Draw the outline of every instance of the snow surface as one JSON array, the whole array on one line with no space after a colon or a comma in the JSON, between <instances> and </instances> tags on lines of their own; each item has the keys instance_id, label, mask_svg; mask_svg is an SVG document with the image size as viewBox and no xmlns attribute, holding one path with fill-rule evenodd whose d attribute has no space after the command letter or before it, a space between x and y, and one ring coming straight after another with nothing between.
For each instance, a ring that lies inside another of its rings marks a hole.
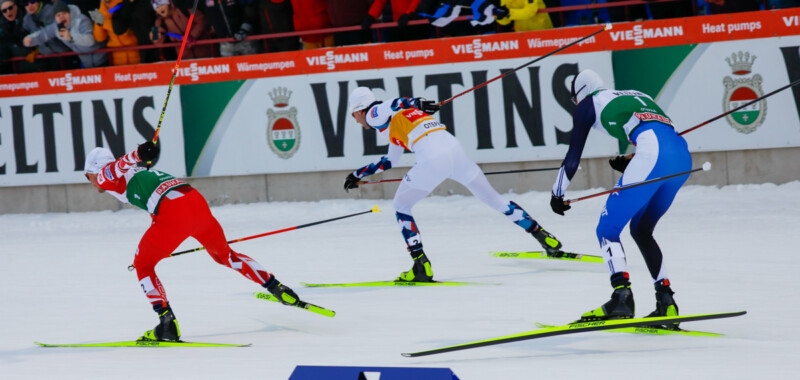
<instances>
[{"instance_id":1,"label":"snow surface","mask_svg":"<svg viewBox=\"0 0 800 380\"><path fill-rule=\"evenodd\" d=\"M230 269L215 264L203 251L163 260L157 270L180 322L184 340L254 344L247 348L39 348L32 342L81 343L135 339L158 321L128 266L150 218L140 210L105 212L0 216L2 315L0 319L0 379L134 378L175 379L287 379L296 365L448 367L465 379L584 379L591 378L662 379L797 379L800 371L800 291L798 287L800 232L800 181L778 186L770 184L717 187L688 186L683 189L655 232L665 256L682 315L748 310L743 317L686 323L684 327L727 334L723 337L653 336L600 332L545 338L417 358L404 358L399 353L419 351L533 330L535 322L563 324L606 301L611 291L605 264L495 258L486 253L492 250L537 250L539 244L513 224L470 196L429 197L418 204L414 212L438 280L485 282L498 285L412 288L303 288L298 282L348 282L392 279L411 266L389 200L331 200L315 202L232 205L213 208L229 240L366 210L377 204L384 211L235 244L234 248L253 257L308 301L337 310L335 319L252 298L259 287ZM564 218L549 211L549 192L532 192L508 197L524 206L571 251L599 255L594 231L604 200L601 196L574 205ZM652 311L655 302L648 272L626 229L623 236L640 317ZM590 194L596 190L570 192L568 199ZM192 238L179 249L197 247Z\"/></svg>"}]
</instances>

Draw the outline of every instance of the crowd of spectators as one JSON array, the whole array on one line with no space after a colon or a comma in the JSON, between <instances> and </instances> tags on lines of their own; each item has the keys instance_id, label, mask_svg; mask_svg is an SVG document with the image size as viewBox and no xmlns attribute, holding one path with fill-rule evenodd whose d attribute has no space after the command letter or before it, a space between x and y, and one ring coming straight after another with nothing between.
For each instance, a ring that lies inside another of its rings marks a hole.
<instances>
[{"instance_id":1,"label":"crowd of spectators","mask_svg":"<svg viewBox=\"0 0 800 380\"><path fill-rule=\"evenodd\" d=\"M194 5L198 4L184 53L185 58L243 55L379 42L389 42L504 32L549 29L554 27L692 16L696 14L713 14L800 6L800 0L680 0L671 2L620 6L554 13L540 12L544 8L601 3L613 3L623 0L55 0L0 0L0 74L19 73L153 62L176 59L179 49L161 45L183 41ZM346 32L305 34L301 32L351 26ZM299 32L299 36L268 37L272 34ZM220 43L204 44L195 42L211 39L226 39ZM396 27L375 27L375 23L396 23ZM65 54L43 58L49 55L71 52L80 54ZM12 63L10 57L26 57ZM413 22L428 18L432 23ZM123 48L109 51L102 48ZM456 17L472 16L470 20Z\"/></svg>"}]
</instances>

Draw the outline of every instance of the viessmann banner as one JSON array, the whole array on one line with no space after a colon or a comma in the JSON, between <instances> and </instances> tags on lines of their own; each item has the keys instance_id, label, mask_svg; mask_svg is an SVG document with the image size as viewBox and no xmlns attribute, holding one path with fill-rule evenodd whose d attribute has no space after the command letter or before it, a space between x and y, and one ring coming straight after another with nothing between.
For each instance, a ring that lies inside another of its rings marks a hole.
<instances>
[{"instance_id":1,"label":"viessmann banner","mask_svg":"<svg viewBox=\"0 0 800 380\"><path fill-rule=\"evenodd\" d=\"M164 155L158 167L180 176L209 176L353 169L379 157L386 151L385 143L356 125L346 110L347 96L357 86L370 86L380 98L417 95L441 101L600 29L596 26L555 30L351 47L183 62L162 128ZM656 98L681 131L800 78L800 29L797 11L783 10L620 24L566 51L572 54L558 54L451 102L436 115L462 142L472 158L481 163L558 159L564 156L571 128L569 81L580 69L593 68L608 80L609 87L641 89ZM82 182L82 157L95 145L109 146L117 154L135 148L156 126L174 62L155 64L0 77L0 186ZM800 146L798 115L800 91L786 91L685 136L695 151ZM625 147L595 132L587 145L585 157L608 156Z\"/></svg>"}]
</instances>

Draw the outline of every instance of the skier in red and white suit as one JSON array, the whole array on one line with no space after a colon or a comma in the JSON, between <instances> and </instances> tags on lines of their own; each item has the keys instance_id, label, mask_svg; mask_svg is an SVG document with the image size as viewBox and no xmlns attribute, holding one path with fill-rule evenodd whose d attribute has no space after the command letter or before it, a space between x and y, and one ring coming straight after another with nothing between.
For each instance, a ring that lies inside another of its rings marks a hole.
<instances>
[{"instance_id":1,"label":"skier in red and white suit","mask_svg":"<svg viewBox=\"0 0 800 380\"><path fill-rule=\"evenodd\" d=\"M142 238L137 249L134 263L141 286L160 319L160 323L152 330L147 331L140 340L179 340L180 334L178 324L170 307L164 289L154 270L159 261L169 256L188 237L195 238L216 262L231 268L267 289L285 304L296 304L300 299L291 289L282 284L256 261L245 255L233 251L229 246L221 226L212 214L203 196L188 184L164 172L147 169L140 164L157 161L160 147L149 140L135 150L116 160L108 149L98 147L91 151L87 157L84 170L86 177L100 193L107 192L121 201L146 210L151 214L152 224Z\"/></svg>"}]
</instances>

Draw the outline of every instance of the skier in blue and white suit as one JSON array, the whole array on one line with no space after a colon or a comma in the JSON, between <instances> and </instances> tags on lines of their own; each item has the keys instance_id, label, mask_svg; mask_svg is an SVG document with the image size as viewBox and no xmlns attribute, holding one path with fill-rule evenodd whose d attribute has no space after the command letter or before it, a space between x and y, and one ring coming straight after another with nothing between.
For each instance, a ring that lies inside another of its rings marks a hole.
<instances>
[{"instance_id":1,"label":"skier in blue and white suit","mask_svg":"<svg viewBox=\"0 0 800 380\"><path fill-rule=\"evenodd\" d=\"M631 142L636 148L635 155L621 156L609 160L612 167L624 173L616 186L623 186L691 169L692 159L686 142L674 129L672 122L650 96L635 90L618 91L604 88L602 79L594 71L584 70L574 77L571 88L572 101L577 105L573 114L573 126L568 153L563 162L552 190L551 206L553 211L561 215L571 207L563 201L564 194L577 169L590 129L596 129L622 141ZM630 222L630 231L644 258L655 284L657 309L648 316L678 315L678 309L674 299L661 251L653 236L654 227L668 209L680 188L688 178L689 174L609 194L596 231L603 256L611 274L611 283L614 290L610 300L600 307L582 315L581 321L634 317L634 306L625 255L620 239L621 230Z\"/></svg>"}]
</instances>

